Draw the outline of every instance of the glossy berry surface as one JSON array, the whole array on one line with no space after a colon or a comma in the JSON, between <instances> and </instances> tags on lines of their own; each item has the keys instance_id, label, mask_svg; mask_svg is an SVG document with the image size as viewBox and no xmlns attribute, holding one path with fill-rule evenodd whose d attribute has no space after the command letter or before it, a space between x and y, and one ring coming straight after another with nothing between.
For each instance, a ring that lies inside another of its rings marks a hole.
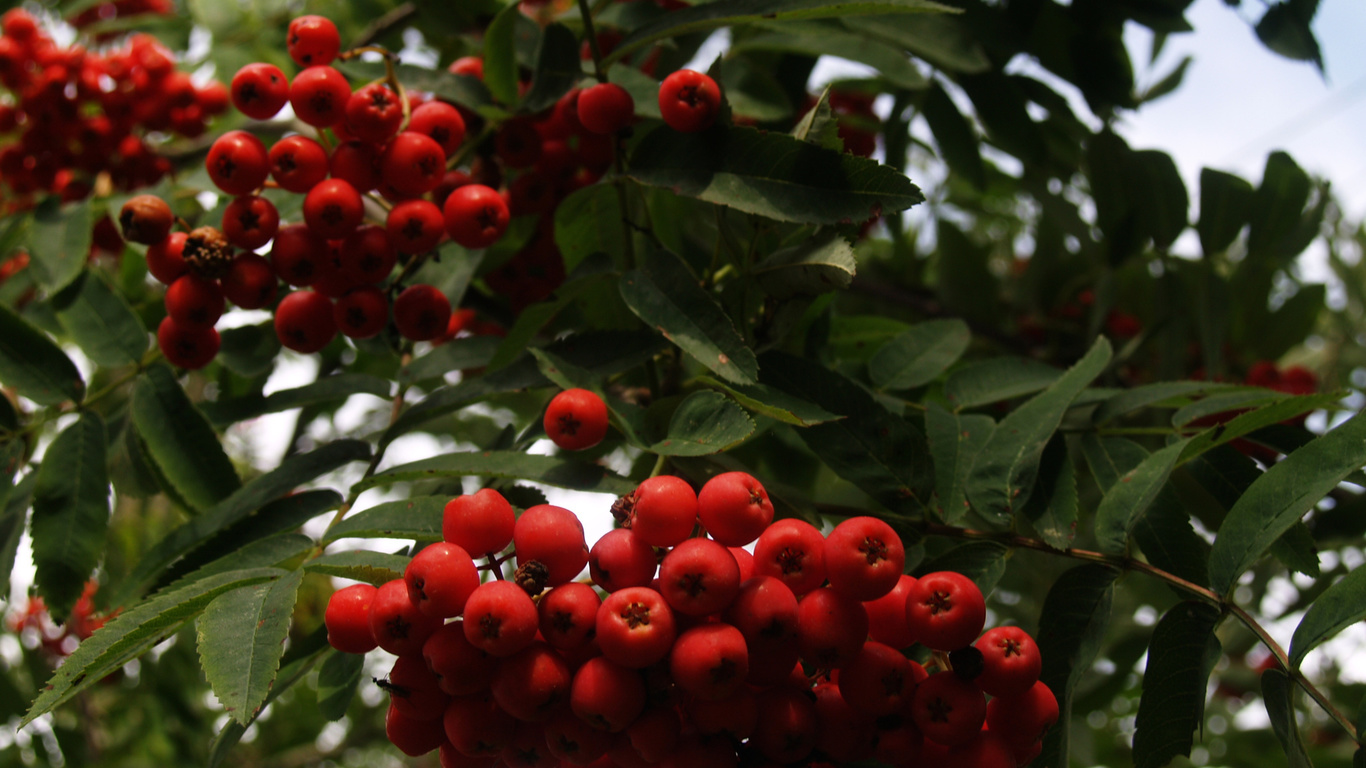
<instances>
[{"instance_id":1,"label":"glossy berry surface","mask_svg":"<svg viewBox=\"0 0 1366 768\"><path fill-rule=\"evenodd\" d=\"M688 69L680 69L667 76L660 85L658 100L661 114L667 126L681 132L696 132L704 130L714 124L721 102L720 90L714 80L706 74Z\"/></svg>"},{"instance_id":2,"label":"glossy berry surface","mask_svg":"<svg viewBox=\"0 0 1366 768\"><path fill-rule=\"evenodd\" d=\"M582 450L595 446L605 437L608 427L608 410L605 403L597 394L585 389L570 389L558 393L547 406L543 419L543 426L548 437L558 446L567 450Z\"/></svg>"},{"instance_id":3,"label":"glossy berry surface","mask_svg":"<svg viewBox=\"0 0 1366 768\"><path fill-rule=\"evenodd\" d=\"M340 37L337 27L330 19L316 15L307 15L294 18L288 26L286 40L287 50L291 58L302 67L309 67L328 64L338 55L341 46Z\"/></svg>"},{"instance_id":4,"label":"glossy berry surface","mask_svg":"<svg viewBox=\"0 0 1366 768\"><path fill-rule=\"evenodd\" d=\"M407 287L395 300L393 308L394 320L400 334L406 338L418 341L434 339L446 330L451 313L450 302L440 290L430 285L418 284Z\"/></svg>"},{"instance_id":5,"label":"glossy berry surface","mask_svg":"<svg viewBox=\"0 0 1366 768\"><path fill-rule=\"evenodd\" d=\"M479 184L469 184L456 189L446 198L443 208L443 214L446 230L453 241L467 248L474 249L485 248L497 241L506 230L510 219L510 213L506 203L499 193L487 186Z\"/></svg>"},{"instance_id":6,"label":"glossy berry surface","mask_svg":"<svg viewBox=\"0 0 1366 768\"><path fill-rule=\"evenodd\" d=\"M577 99L577 116L581 125L589 132L602 135L614 134L628 126L634 118L634 101L630 94L620 85L613 83L600 83L582 90Z\"/></svg>"}]
</instances>

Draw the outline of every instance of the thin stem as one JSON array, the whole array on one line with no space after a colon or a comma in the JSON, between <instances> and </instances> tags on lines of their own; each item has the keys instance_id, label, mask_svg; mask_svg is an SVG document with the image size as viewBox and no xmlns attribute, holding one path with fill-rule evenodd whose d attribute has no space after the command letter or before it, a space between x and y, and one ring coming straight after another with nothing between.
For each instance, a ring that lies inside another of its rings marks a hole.
<instances>
[{"instance_id":1,"label":"thin stem","mask_svg":"<svg viewBox=\"0 0 1366 768\"><path fill-rule=\"evenodd\" d=\"M597 80L602 83L608 82L601 64L602 56L592 18L592 12L586 0L578 0L578 4L584 24L584 33L590 48L594 69L594 74Z\"/></svg>"},{"instance_id":2,"label":"thin stem","mask_svg":"<svg viewBox=\"0 0 1366 768\"><path fill-rule=\"evenodd\" d=\"M406 22L416 15L418 11L416 4L412 2L405 2L376 19L360 33L356 40L356 47L364 47Z\"/></svg>"}]
</instances>

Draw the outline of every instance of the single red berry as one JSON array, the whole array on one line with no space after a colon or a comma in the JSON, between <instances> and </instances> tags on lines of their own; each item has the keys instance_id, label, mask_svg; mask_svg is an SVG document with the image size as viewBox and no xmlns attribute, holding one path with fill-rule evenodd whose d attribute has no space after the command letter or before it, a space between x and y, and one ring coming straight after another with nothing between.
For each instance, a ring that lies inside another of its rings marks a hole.
<instances>
[{"instance_id":1,"label":"single red berry","mask_svg":"<svg viewBox=\"0 0 1366 768\"><path fill-rule=\"evenodd\" d=\"M453 74L462 75L476 78L482 80L484 75L483 62L483 58L476 56L466 56L455 59L448 67L448 71Z\"/></svg>"},{"instance_id":2,"label":"single red berry","mask_svg":"<svg viewBox=\"0 0 1366 768\"><path fill-rule=\"evenodd\" d=\"M779 763L794 763L803 759L814 749L818 722L815 706L806 693L778 687L760 693L758 705L759 716L751 742L764 757Z\"/></svg>"},{"instance_id":3,"label":"single red berry","mask_svg":"<svg viewBox=\"0 0 1366 768\"><path fill-rule=\"evenodd\" d=\"M474 494L459 496L446 503L443 513L443 540L458 545L475 556L495 554L502 551L512 540L516 516L512 507L498 491L486 487Z\"/></svg>"},{"instance_id":4,"label":"single red berry","mask_svg":"<svg viewBox=\"0 0 1366 768\"><path fill-rule=\"evenodd\" d=\"M892 591L903 572L905 561L904 547L898 534L887 523L872 517L862 516L848 519L840 523L826 538L824 553L827 577L831 587L861 601L873 600Z\"/></svg>"},{"instance_id":5,"label":"single red berry","mask_svg":"<svg viewBox=\"0 0 1366 768\"><path fill-rule=\"evenodd\" d=\"M590 548L589 571L594 584L608 592L613 592L626 587L649 586L654 577L658 564L654 549L634 535L630 529L617 528L607 532Z\"/></svg>"},{"instance_id":6,"label":"single red berry","mask_svg":"<svg viewBox=\"0 0 1366 768\"><path fill-rule=\"evenodd\" d=\"M381 180L378 165L378 150L372 145L356 141L348 141L337 146L333 151L329 161L329 169L333 178L343 180L349 183L359 192L367 192L377 188Z\"/></svg>"},{"instance_id":7,"label":"single red berry","mask_svg":"<svg viewBox=\"0 0 1366 768\"><path fill-rule=\"evenodd\" d=\"M291 224L278 229L271 251L271 263L278 277L289 285L300 287L311 285L323 275L329 265L325 263L328 257L326 242L303 224Z\"/></svg>"},{"instance_id":8,"label":"single red berry","mask_svg":"<svg viewBox=\"0 0 1366 768\"><path fill-rule=\"evenodd\" d=\"M472 592L465 605L463 630L470 643L496 657L505 658L527 647L534 639L539 623L535 604L523 589L511 581L495 580L483 583Z\"/></svg>"},{"instance_id":9,"label":"single red berry","mask_svg":"<svg viewBox=\"0 0 1366 768\"><path fill-rule=\"evenodd\" d=\"M317 127L326 127L340 122L344 116L346 105L351 95L351 88L344 75L329 65L309 66L297 75L290 86L289 100L297 117L306 124Z\"/></svg>"},{"instance_id":10,"label":"single red berry","mask_svg":"<svg viewBox=\"0 0 1366 768\"><path fill-rule=\"evenodd\" d=\"M686 705L686 715L699 734L721 735L741 742L752 735L758 719L757 698L753 689L747 686L743 686L729 697L714 701L707 701L695 698ZM632 735L633 744L637 743L635 726L627 731ZM671 743L661 747L669 751L675 746ZM670 729L665 731L665 737L670 736ZM671 734L676 739L678 735L676 731ZM752 662L754 656L751 650L750 658Z\"/></svg>"},{"instance_id":11,"label":"single red berry","mask_svg":"<svg viewBox=\"0 0 1366 768\"><path fill-rule=\"evenodd\" d=\"M408 286L396 299L393 309L395 323L401 335L406 338L418 341L434 339L444 332L448 324L451 312L450 302L442 292L434 286L423 284Z\"/></svg>"},{"instance_id":12,"label":"single red berry","mask_svg":"<svg viewBox=\"0 0 1366 768\"><path fill-rule=\"evenodd\" d=\"M160 323L157 334L159 348L168 361L174 365L189 370L195 370L203 367L213 360L220 348L220 339L218 331L211 327L206 328L186 327L180 325L168 315Z\"/></svg>"},{"instance_id":13,"label":"single red berry","mask_svg":"<svg viewBox=\"0 0 1366 768\"><path fill-rule=\"evenodd\" d=\"M739 629L751 646L763 641L791 643L795 646L798 627L798 601L789 588L780 580L769 576L756 576L743 582L739 591L722 616L725 621ZM785 666L790 669L790 663Z\"/></svg>"},{"instance_id":14,"label":"single red berry","mask_svg":"<svg viewBox=\"0 0 1366 768\"><path fill-rule=\"evenodd\" d=\"M895 649L874 641L867 641L851 661L840 669L838 687L842 696L850 706L857 710L873 716L885 716L901 711L910 701L918 682L911 668L912 662Z\"/></svg>"},{"instance_id":15,"label":"single red berry","mask_svg":"<svg viewBox=\"0 0 1366 768\"><path fill-rule=\"evenodd\" d=\"M427 722L439 721L450 698L439 686L439 680L426 665L422 657L409 655L397 658L388 675L387 681L381 683L382 688L389 693L392 705L406 716L416 720Z\"/></svg>"},{"instance_id":16,"label":"single red berry","mask_svg":"<svg viewBox=\"0 0 1366 768\"><path fill-rule=\"evenodd\" d=\"M852 707L841 694L836 684L821 682L813 690L818 726L817 738L815 748L833 760L842 764L866 761L872 757L879 741L879 733L873 717ZM844 680L845 672L840 672L840 680Z\"/></svg>"},{"instance_id":17,"label":"single red berry","mask_svg":"<svg viewBox=\"0 0 1366 768\"><path fill-rule=\"evenodd\" d=\"M150 246L146 252L146 261L148 270L156 280L164 284L169 285L186 273L188 267L181 256L188 236L185 232L173 232L156 244Z\"/></svg>"},{"instance_id":18,"label":"single red berry","mask_svg":"<svg viewBox=\"0 0 1366 768\"><path fill-rule=\"evenodd\" d=\"M466 124L458 109L448 103L440 101L430 101L412 110L407 130L428 136L437 142L446 156L454 154L463 142L466 134Z\"/></svg>"},{"instance_id":19,"label":"single red berry","mask_svg":"<svg viewBox=\"0 0 1366 768\"><path fill-rule=\"evenodd\" d=\"M375 144L383 144L396 134L403 119L402 104L397 95L382 83L372 83L357 90L349 96L344 109L346 127L358 139Z\"/></svg>"},{"instance_id":20,"label":"single red berry","mask_svg":"<svg viewBox=\"0 0 1366 768\"><path fill-rule=\"evenodd\" d=\"M468 597L480 583L478 571L470 555L461 547L445 542L437 542L424 548L410 561L404 575L411 601L425 614L445 618L457 616L462 613Z\"/></svg>"},{"instance_id":21,"label":"single red berry","mask_svg":"<svg viewBox=\"0 0 1366 768\"><path fill-rule=\"evenodd\" d=\"M322 294L309 290L293 292L282 299L275 311L274 323L276 331L282 345L297 352L308 354L319 351L334 339L337 332L331 300Z\"/></svg>"},{"instance_id":22,"label":"single red berry","mask_svg":"<svg viewBox=\"0 0 1366 768\"><path fill-rule=\"evenodd\" d=\"M442 619L425 615L410 599L407 585L403 579L395 579L380 586L376 591L369 614L371 629L380 648L399 656L420 655L425 642L442 624Z\"/></svg>"},{"instance_id":23,"label":"single red berry","mask_svg":"<svg viewBox=\"0 0 1366 768\"><path fill-rule=\"evenodd\" d=\"M923 575L911 588L906 601L906 618L912 634L923 644L934 650L953 651L971 644L981 632L985 622L985 603L980 589L967 577L950 570Z\"/></svg>"},{"instance_id":24,"label":"single red berry","mask_svg":"<svg viewBox=\"0 0 1366 768\"><path fill-rule=\"evenodd\" d=\"M439 143L428 135L411 131L403 131L386 145L379 158L379 165L382 183L390 185L398 192L404 195L421 195L434 189L441 181L445 173L446 156Z\"/></svg>"},{"instance_id":25,"label":"single red berry","mask_svg":"<svg viewBox=\"0 0 1366 768\"><path fill-rule=\"evenodd\" d=\"M559 653L542 641L535 641L522 650L500 662L491 685L491 692L501 708L513 717L526 722L543 722L559 707L569 701L572 674L569 665Z\"/></svg>"},{"instance_id":26,"label":"single red berry","mask_svg":"<svg viewBox=\"0 0 1366 768\"><path fill-rule=\"evenodd\" d=\"M327 628L329 644L337 650L348 653L363 654L378 647L369 623L368 612L377 589L369 584L360 583L345 587L333 593L325 611L324 621Z\"/></svg>"},{"instance_id":27,"label":"single red berry","mask_svg":"<svg viewBox=\"0 0 1366 768\"><path fill-rule=\"evenodd\" d=\"M591 391L577 388L559 392L547 406L543 419L543 426L548 437L558 446L567 450L582 450L595 446L605 437L608 426L608 409L602 399Z\"/></svg>"},{"instance_id":28,"label":"single red berry","mask_svg":"<svg viewBox=\"0 0 1366 768\"><path fill-rule=\"evenodd\" d=\"M355 187L343 180L333 178L319 183L308 192L303 203L302 212L309 229L320 237L328 239L338 239L346 237L359 226L364 216L363 200Z\"/></svg>"},{"instance_id":29,"label":"single red berry","mask_svg":"<svg viewBox=\"0 0 1366 768\"><path fill-rule=\"evenodd\" d=\"M499 706L490 692L486 691L468 696L454 697L443 715L443 725L446 738L452 747L467 756L496 756L514 737L517 721Z\"/></svg>"},{"instance_id":30,"label":"single red berry","mask_svg":"<svg viewBox=\"0 0 1366 768\"><path fill-rule=\"evenodd\" d=\"M703 616L724 610L735 598L740 589L739 567L734 558L724 546L710 539L690 538L676 545L661 561L659 571L659 591L672 608L678 613L690 616Z\"/></svg>"},{"instance_id":31,"label":"single red berry","mask_svg":"<svg viewBox=\"0 0 1366 768\"><path fill-rule=\"evenodd\" d=\"M264 246L274 238L279 227L279 216L275 205L266 198L254 195L236 197L225 208L222 221L222 231L228 242L237 247L247 250L253 250Z\"/></svg>"},{"instance_id":32,"label":"single red berry","mask_svg":"<svg viewBox=\"0 0 1366 768\"><path fill-rule=\"evenodd\" d=\"M240 308L247 309L261 309L271 304L275 298L277 286L277 278L273 268L267 260L255 253L241 253L236 256L228 272L221 280L224 297Z\"/></svg>"},{"instance_id":33,"label":"single red berry","mask_svg":"<svg viewBox=\"0 0 1366 768\"><path fill-rule=\"evenodd\" d=\"M548 749L562 761L560 766L575 765L589 766L605 756L614 741L614 737L608 732L590 725L569 709L565 709L552 717L545 725L544 732Z\"/></svg>"},{"instance_id":34,"label":"single red berry","mask_svg":"<svg viewBox=\"0 0 1366 768\"><path fill-rule=\"evenodd\" d=\"M287 37L287 49L291 58L302 67L310 67L327 64L334 60L340 51L341 44L338 29L330 19L316 15L307 15L293 18L288 26Z\"/></svg>"},{"instance_id":35,"label":"single red berry","mask_svg":"<svg viewBox=\"0 0 1366 768\"><path fill-rule=\"evenodd\" d=\"M336 300L333 306L334 320L339 331L350 338L362 339L371 338L379 334L388 322L389 314L389 304L387 296L382 290L374 286L361 286L351 290Z\"/></svg>"},{"instance_id":36,"label":"single red berry","mask_svg":"<svg viewBox=\"0 0 1366 768\"><path fill-rule=\"evenodd\" d=\"M261 140L252 134L239 130L224 133L211 146L206 158L206 167L211 180L220 189L231 195L248 195L263 185L268 175L270 165L267 151Z\"/></svg>"},{"instance_id":37,"label":"single red berry","mask_svg":"<svg viewBox=\"0 0 1366 768\"><path fill-rule=\"evenodd\" d=\"M667 475L658 475L642 482L633 493L618 501L613 510L614 515L620 512L631 529L646 543L659 547L671 547L679 544L690 536L697 522L698 506L696 493L686 481L678 477Z\"/></svg>"},{"instance_id":38,"label":"single red berry","mask_svg":"<svg viewBox=\"0 0 1366 768\"><path fill-rule=\"evenodd\" d=\"M589 555L582 525L575 514L566 508L541 503L527 509L517 518L513 533L513 543L519 567L534 561L540 563L546 570L544 586L555 586L573 580L587 566Z\"/></svg>"},{"instance_id":39,"label":"single red berry","mask_svg":"<svg viewBox=\"0 0 1366 768\"><path fill-rule=\"evenodd\" d=\"M269 149L270 175L282 189L299 194L306 193L326 178L329 172L329 161L327 152L316 140L296 134L280 139Z\"/></svg>"},{"instance_id":40,"label":"single red berry","mask_svg":"<svg viewBox=\"0 0 1366 768\"><path fill-rule=\"evenodd\" d=\"M212 328L221 316L225 308L224 296L221 287L217 281L203 279L194 274L186 274L176 280L167 290L165 297L165 305L169 316L173 318L179 326L186 328Z\"/></svg>"},{"instance_id":41,"label":"single red berry","mask_svg":"<svg viewBox=\"0 0 1366 768\"><path fill-rule=\"evenodd\" d=\"M378 284L384 281L391 273L397 261L397 252L388 231L384 228L374 225L366 225L358 228L345 238L340 248L340 267L347 277L355 282L363 284Z\"/></svg>"},{"instance_id":42,"label":"single red berry","mask_svg":"<svg viewBox=\"0 0 1366 768\"><path fill-rule=\"evenodd\" d=\"M600 83L582 90L577 100L577 115L582 126L590 132L602 135L614 134L629 125L634 118L634 101L630 94L620 85L613 83Z\"/></svg>"},{"instance_id":43,"label":"single red berry","mask_svg":"<svg viewBox=\"0 0 1366 768\"><path fill-rule=\"evenodd\" d=\"M442 746L444 740L441 728L434 728L431 722L416 719L402 713L391 703L386 715L385 725L386 737L399 750L412 757L424 755Z\"/></svg>"},{"instance_id":44,"label":"single red berry","mask_svg":"<svg viewBox=\"0 0 1366 768\"><path fill-rule=\"evenodd\" d=\"M791 517L774 522L757 540L754 550L754 574L772 576L784 582L798 598L823 584L826 578L824 559L824 538L816 528L808 523Z\"/></svg>"},{"instance_id":45,"label":"single red berry","mask_svg":"<svg viewBox=\"0 0 1366 768\"><path fill-rule=\"evenodd\" d=\"M868 633L868 619L861 603L828 587L814 590L802 598L798 605L798 647L801 658L811 665L823 669L841 668L853 661L863 646Z\"/></svg>"},{"instance_id":46,"label":"single red berry","mask_svg":"<svg viewBox=\"0 0 1366 768\"><path fill-rule=\"evenodd\" d=\"M869 633L872 639L894 648L903 649L913 644L916 639L906 619L906 603L910 588L917 580L908 574L902 574L894 588L885 595L874 600L862 603L869 617L870 626Z\"/></svg>"},{"instance_id":47,"label":"single red berry","mask_svg":"<svg viewBox=\"0 0 1366 768\"><path fill-rule=\"evenodd\" d=\"M423 645L422 654L427 666L437 678L439 687L445 692L454 696L464 696L486 690L491 684L496 667L495 659L483 650L471 644L465 635L462 621L455 621L441 626Z\"/></svg>"},{"instance_id":48,"label":"single red berry","mask_svg":"<svg viewBox=\"0 0 1366 768\"><path fill-rule=\"evenodd\" d=\"M595 630L596 616L602 600L591 586L577 582L568 582L553 588L542 596L537 604L540 634L552 647L567 651L582 648L590 641Z\"/></svg>"},{"instance_id":49,"label":"single red berry","mask_svg":"<svg viewBox=\"0 0 1366 768\"><path fill-rule=\"evenodd\" d=\"M585 722L598 729L614 733L621 732L634 722L645 708L647 690L639 672L599 656L586 661L574 675L570 697L570 705L574 713Z\"/></svg>"},{"instance_id":50,"label":"single red berry","mask_svg":"<svg viewBox=\"0 0 1366 768\"><path fill-rule=\"evenodd\" d=\"M452 191L444 203L443 214L446 230L452 240L466 248L473 249L487 248L499 239L507 229L510 217L508 206L502 196L490 187L479 184L468 184Z\"/></svg>"},{"instance_id":51,"label":"single red berry","mask_svg":"<svg viewBox=\"0 0 1366 768\"><path fill-rule=\"evenodd\" d=\"M983 730L967 742L951 748L948 753L949 763L955 765L971 766L975 768L1015 768L1026 763L1017 761L1016 755L1005 740L989 730Z\"/></svg>"},{"instance_id":52,"label":"single red berry","mask_svg":"<svg viewBox=\"0 0 1366 768\"><path fill-rule=\"evenodd\" d=\"M659 108L665 123L675 130L686 133L702 131L714 124L721 102L720 90L714 80L706 74L688 69L680 69L667 76L661 84L658 97Z\"/></svg>"},{"instance_id":53,"label":"single red berry","mask_svg":"<svg viewBox=\"0 0 1366 768\"><path fill-rule=\"evenodd\" d=\"M942 671L929 676L916 688L910 713L916 725L927 738L944 745L951 746L968 743L981 729L986 718L987 704L981 689L950 671Z\"/></svg>"},{"instance_id":54,"label":"single red berry","mask_svg":"<svg viewBox=\"0 0 1366 768\"><path fill-rule=\"evenodd\" d=\"M1059 709L1055 694L1040 680L1021 694L993 698L986 708L986 720L989 730L1001 737L1008 743L1018 758L1034 749L1056 722L1059 716Z\"/></svg>"},{"instance_id":55,"label":"single red berry","mask_svg":"<svg viewBox=\"0 0 1366 768\"><path fill-rule=\"evenodd\" d=\"M688 629L679 635L671 650L669 664L671 677L684 692L698 699L715 701L727 698L744 686L748 673L748 650L742 634L735 627L722 623L707 623Z\"/></svg>"},{"instance_id":56,"label":"single red berry","mask_svg":"<svg viewBox=\"0 0 1366 768\"><path fill-rule=\"evenodd\" d=\"M174 222L174 216L168 204L156 195L138 195L128 201L122 206L119 216L119 224L125 240L148 245L159 243L169 235Z\"/></svg>"},{"instance_id":57,"label":"single red berry","mask_svg":"<svg viewBox=\"0 0 1366 768\"><path fill-rule=\"evenodd\" d=\"M994 697L1017 695L1028 691L1038 680L1042 667L1042 659L1037 645L1032 637L1021 628L1012 626L1004 626L988 630L973 644L983 654L983 670L973 681L985 692Z\"/></svg>"},{"instance_id":58,"label":"single red berry","mask_svg":"<svg viewBox=\"0 0 1366 768\"><path fill-rule=\"evenodd\" d=\"M763 485L749 473L734 471L718 475L710 479L698 493L698 511L700 520L710 536L720 543L734 547L741 547L755 541L771 523L774 515L774 508Z\"/></svg>"},{"instance_id":59,"label":"single red berry","mask_svg":"<svg viewBox=\"0 0 1366 768\"><path fill-rule=\"evenodd\" d=\"M414 199L400 202L394 205L387 217L386 226L391 243L399 253L408 254L425 253L435 248L445 233L445 222L441 209L435 204L426 200Z\"/></svg>"},{"instance_id":60,"label":"single red berry","mask_svg":"<svg viewBox=\"0 0 1366 768\"><path fill-rule=\"evenodd\" d=\"M676 627L673 612L658 593L646 587L631 587L612 593L603 602L596 617L596 638L605 658L627 667L639 669L651 666L667 656L676 638Z\"/></svg>"},{"instance_id":61,"label":"single red berry","mask_svg":"<svg viewBox=\"0 0 1366 768\"><path fill-rule=\"evenodd\" d=\"M284 73L273 64L258 62L243 66L232 78L230 90L233 105L243 114L256 120L267 120L275 116L289 100L289 83Z\"/></svg>"}]
</instances>

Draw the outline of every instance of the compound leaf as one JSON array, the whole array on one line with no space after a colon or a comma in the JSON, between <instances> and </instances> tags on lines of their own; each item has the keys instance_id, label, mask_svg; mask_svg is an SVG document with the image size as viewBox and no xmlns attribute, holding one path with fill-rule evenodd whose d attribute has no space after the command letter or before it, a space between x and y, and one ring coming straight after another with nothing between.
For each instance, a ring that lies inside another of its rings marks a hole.
<instances>
[{"instance_id":1,"label":"compound leaf","mask_svg":"<svg viewBox=\"0 0 1366 768\"><path fill-rule=\"evenodd\" d=\"M228 713L240 723L245 724L258 712L271 688L279 668L298 590L304 575L303 571L296 569L272 581L239 587L214 598L197 621L198 649L203 669L215 694Z\"/></svg>"},{"instance_id":2,"label":"compound leaf","mask_svg":"<svg viewBox=\"0 0 1366 768\"><path fill-rule=\"evenodd\" d=\"M135 386L131 408L132 419L147 454L155 465L169 495L192 513L202 513L229 496L240 487L240 481L216 434L205 417L188 398L168 367L158 364L147 369Z\"/></svg>"}]
</instances>

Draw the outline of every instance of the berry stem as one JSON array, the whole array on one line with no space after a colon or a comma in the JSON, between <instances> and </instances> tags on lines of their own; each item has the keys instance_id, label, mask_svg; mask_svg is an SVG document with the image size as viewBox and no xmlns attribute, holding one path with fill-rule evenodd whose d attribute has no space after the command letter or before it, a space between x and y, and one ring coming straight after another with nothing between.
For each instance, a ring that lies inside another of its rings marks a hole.
<instances>
[{"instance_id":1,"label":"berry stem","mask_svg":"<svg viewBox=\"0 0 1366 768\"><path fill-rule=\"evenodd\" d=\"M601 64L602 56L598 43L597 37L592 18L592 12L586 0L577 0L584 26L584 34L589 44L594 67L594 75L599 82L604 83L608 81Z\"/></svg>"}]
</instances>

